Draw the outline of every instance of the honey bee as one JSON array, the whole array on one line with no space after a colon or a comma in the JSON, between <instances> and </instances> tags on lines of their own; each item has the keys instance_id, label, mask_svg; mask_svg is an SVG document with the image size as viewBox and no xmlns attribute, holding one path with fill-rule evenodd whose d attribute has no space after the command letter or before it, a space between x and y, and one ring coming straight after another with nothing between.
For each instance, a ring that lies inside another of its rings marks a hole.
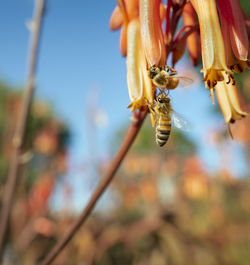
<instances>
[{"instance_id":1,"label":"honey bee","mask_svg":"<svg viewBox=\"0 0 250 265\"><path fill-rule=\"evenodd\" d=\"M185 86L189 85L194 81L190 78L177 75L177 71L173 68L166 66L166 70L162 67L151 66L149 70L149 76L152 81L155 85L161 89L165 89L170 90L174 89L180 84L181 86Z\"/></svg>"},{"instance_id":2,"label":"honey bee","mask_svg":"<svg viewBox=\"0 0 250 265\"><path fill-rule=\"evenodd\" d=\"M156 136L156 142L160 147L164 146L167 142L171 133L172 121L173 119L174 124L177 128L181 128L187 130L189 130L189 125L187 121L180 116L175 112L173 110L170 101L170 97L165 93L161 91L160 92L159 94L154 101L154 105L152 106L148 100L147 102L150 110L154 117L155 122Z\"/></svg>"}]
</instances>

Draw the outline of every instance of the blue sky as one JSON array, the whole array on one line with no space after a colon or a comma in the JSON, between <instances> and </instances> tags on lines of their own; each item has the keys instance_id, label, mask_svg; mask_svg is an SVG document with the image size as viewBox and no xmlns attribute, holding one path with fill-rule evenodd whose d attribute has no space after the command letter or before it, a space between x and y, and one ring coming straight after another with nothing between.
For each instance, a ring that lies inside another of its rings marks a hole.
<instances>
[{"instance_id":1,"label":"blue sky","mask_svg":"<svg viewBox=\"0 0 250 265\"><path fill-rule=\"evenodd\" d=\"M90 147L95 151L95 155L99 158L105 157L109 153L110 147L115 130L121 127L132 115L126 107L129 103L126 81L126 64L125 59L121 57L119 50L119 32L110 32L108 27L110 15L116 4L115 0L104 1L60 0L48 0L47 9L41 42L37 75L37 83L36 96L48 100L52 105L55 112L67 122L71 129L73 137L70 147L70 168L69 175L76 191L75 196L77 208L81 208L94 187L83 188L91 177L92 171L82 172L76 169L91 158L89 154ZM27 71L27 55L29 40L29 32L25 24L32 18L33 6L33 0L9 0L0 2L0 30L1 34L0 49L0 78L11 84L20 87L24 85ZM195 73L197 77L193 86L189 88L178 89L172 93L173 103L175 110L180 113L192 123L193 129L188 135L198 143L200 155L208 169L212 171L216 170L220 164L218 150L207 144L206 134L209 130L223 123L223 119L213 116L210 110L213 106L207 92L198 78L198 68ZM108 118L108 123L95 133L91 131L91 127L87 126L86 111L91 105L100 107ZM236 172L241 174L247 171L242 156L233 165ZM177 69L182 75L188 69L192 68L188 61L183 60L184 64L177 65ZM240 148L237 144L229 142L230 145Z\"/></svg>"}]
</instances>

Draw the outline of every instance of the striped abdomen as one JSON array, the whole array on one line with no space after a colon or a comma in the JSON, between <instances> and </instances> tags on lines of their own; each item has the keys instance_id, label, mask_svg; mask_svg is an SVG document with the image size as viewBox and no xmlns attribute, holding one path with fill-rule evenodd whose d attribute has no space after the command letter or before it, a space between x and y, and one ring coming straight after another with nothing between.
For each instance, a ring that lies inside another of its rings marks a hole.
<instances>
[{"instance_id":1,"label":"striped abdomen","mask_svg":"<svg viewBox=\"0 0 250 265\"><path fill-rule=\"evenodd\" d=\"M171 130L171 120L169 116L160 115L156 128L156 143L161 147L165 145L168 140Z\"/></svg>"}]
</instances>

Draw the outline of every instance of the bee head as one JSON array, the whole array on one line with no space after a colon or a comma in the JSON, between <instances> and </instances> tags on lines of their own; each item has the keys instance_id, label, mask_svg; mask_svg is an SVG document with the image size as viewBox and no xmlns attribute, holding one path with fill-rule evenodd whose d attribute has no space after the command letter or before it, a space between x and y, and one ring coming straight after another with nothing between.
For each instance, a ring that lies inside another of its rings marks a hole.
<instances>
[{"instance_id":1,"label":"bee head","mask_svg":"<svg viewBox=\"0 0 250 265\"><path fill-rule=\"evenodd\" d=\"M151 66L149 70L149 76L152 80L160 71L160 68L155 66Z\"/></svg>"},{"instance_id":2,"label":"bee head","mask_svg":"<svg viewBox=\"0 0 250 265\"><path fill-rule=\"evenodd\" d=\"M157 101L160 103L169 103L170 102L170 98L168 96L162 95L160 95L157 97Z\"/></svg>"}]
</instances>

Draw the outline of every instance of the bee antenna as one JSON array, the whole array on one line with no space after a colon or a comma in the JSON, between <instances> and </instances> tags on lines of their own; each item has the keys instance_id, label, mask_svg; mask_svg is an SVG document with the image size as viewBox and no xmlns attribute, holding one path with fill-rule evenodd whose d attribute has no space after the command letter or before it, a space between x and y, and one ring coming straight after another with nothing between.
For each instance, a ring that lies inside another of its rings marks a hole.
<instances>
[{"instance_id":1,"label":"bee antenna","mask_svg":"<svg viewBox=\"0 0 250 265\"><path fill-rule=\"evenodd\" d=\"M148 70L153 66L149 63L151 62L147 62L147 70Z\"/></svg>"}]
</instances>

